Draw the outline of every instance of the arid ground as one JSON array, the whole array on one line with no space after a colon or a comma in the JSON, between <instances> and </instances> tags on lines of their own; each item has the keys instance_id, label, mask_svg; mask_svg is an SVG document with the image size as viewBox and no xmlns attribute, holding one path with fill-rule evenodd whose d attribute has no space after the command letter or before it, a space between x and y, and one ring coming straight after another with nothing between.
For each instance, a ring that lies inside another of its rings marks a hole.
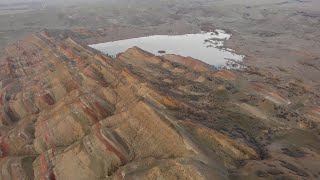
<instances>
[{"instance_id":1,"label":"arid ground","mask_svg":"<svg viewBox=\"0 0 320 180\"><path fill-rule=\"evenodd\" d=\"M82 179L271 179L320 179L320 0L271 0L267 1L241 0L180 0L166 1L144 0L98 1L88 2L80 1L70 3L22 3L0 4L0 108L0 180L41 179L77 180ZM176 55L156 56L136 47L131 48L115 57L110 57L87 46L91 44L156 34L184 34L217 29L225 30L232 34L231 39L225 42L226 47L246 56L240 69L217 69L193 58Z\"/></svg>"}]
</instances>

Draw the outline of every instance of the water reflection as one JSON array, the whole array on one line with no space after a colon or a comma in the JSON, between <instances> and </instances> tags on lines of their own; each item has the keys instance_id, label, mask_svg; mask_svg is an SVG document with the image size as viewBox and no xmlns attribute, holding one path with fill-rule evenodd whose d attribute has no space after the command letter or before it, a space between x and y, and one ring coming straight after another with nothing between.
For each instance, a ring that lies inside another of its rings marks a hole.
<instances>
[{"instance_id":1,"label":"water reflection","mask_svg":"<svg viewBox=\"0 0 320 180\"><path fill-rule=\"evenodd\" d=\"M136 46L144 50L156 55L171 54L175 54L187 57L191 57L202 61L215 66L224 66L229 60L235 61L239 61L243 60L243 56L235 54L232 49L227 49L223 48L224 41L228 39L232 36L231 35L222 30L217 30L214 32L204 32L196 34L174 35L176 36L162 35L158 35L136 38L116 41L90 45L90 47L94 48L104 53L111 55L117 55L117 54L125 51L129 48Z\"/></svg>"}]
</instances>

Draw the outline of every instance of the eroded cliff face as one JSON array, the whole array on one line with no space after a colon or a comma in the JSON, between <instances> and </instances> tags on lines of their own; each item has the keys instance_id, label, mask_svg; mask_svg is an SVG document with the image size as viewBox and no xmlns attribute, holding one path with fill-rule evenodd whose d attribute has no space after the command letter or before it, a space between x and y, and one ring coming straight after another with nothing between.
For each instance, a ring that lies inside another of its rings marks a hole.
<instances>
[{"instance_id":1,"label":"eroded cliff face","mask_svg":"<svg viewBox=\"0 0 320 180\"><path fill-rule=\"evenodd\" d=\"M130 49L114 58L105 56L68 38L54 37L42 32L7 47L0 60L0 94L1 98L0 137L0 179L6 180L35 179L59 179L64 180L99 179L242 179L262 177L269 178L314 178L318 176L320 164L319 123L319 97L297 82L281 87L268 83L268 78L261 79L249 68L243 71L217 70L199 61L175 55L155 56L136 47ZM300 93L304 98L297 99L291 94Z\"/></svg>"}]
</instances>

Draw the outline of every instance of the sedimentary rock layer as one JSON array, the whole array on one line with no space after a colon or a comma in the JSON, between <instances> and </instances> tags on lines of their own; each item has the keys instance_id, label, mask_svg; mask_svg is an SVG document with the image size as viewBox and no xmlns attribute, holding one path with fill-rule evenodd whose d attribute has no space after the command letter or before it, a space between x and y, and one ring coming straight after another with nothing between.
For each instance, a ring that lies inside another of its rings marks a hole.
<instances>
[{"instance_id":1,"label":"sedimentary rock layer","mask_svg":"<svg viewBox=\"0 0 320 180\"><path fill-rule=\"evenodd\" d=\"M109 57L79 44L72 39L49 35L45 32L41 32L7 47L0 60L0 108L0 179L66 179L71 180L92 179L222 179L267 177L274 178L311 178L316 177L320 160L312 163L311 159L319 159L319 131L316 127L319 123L319 110L316 96L305 89L303 96L310 101L295 100L290 94L299 93L301 89L287 87L279 88L249 73L250 69L242 71L228 70L216 70L208 65L196 60L175 55L155 56L136 47L130 49L114 58ZM308 138L308 143L297 137Z\"/></svg>"}]
</instances>

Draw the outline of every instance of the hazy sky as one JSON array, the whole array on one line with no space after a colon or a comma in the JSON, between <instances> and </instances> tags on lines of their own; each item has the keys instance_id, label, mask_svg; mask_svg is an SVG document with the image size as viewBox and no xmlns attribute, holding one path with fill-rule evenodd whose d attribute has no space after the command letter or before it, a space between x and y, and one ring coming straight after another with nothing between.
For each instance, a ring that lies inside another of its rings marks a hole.
<instances>
[{"instance_id":1,"label":"hazy sky","mask_svg":"<svg viewBox=\"0 0 320 180\"><path fill-rule=\"evenodd\" d=\"M0 3L3 4L17 3L30 2L39 2L42 0L0 0Z\"/></svg>"},{"instance_id":2,"label":"hazy sky","mask_svg":"<svg viewBox=\"0 0 320 180\"><path fill-rule=\"evenodd\" d=\"M44 2L44 1L49 4L63 3L68 2L92 2L103 1L101 2L116 1L114 0L0 0L0 3L3 4L21 3L34 2Z\"/></svg>"}]
</instances>

